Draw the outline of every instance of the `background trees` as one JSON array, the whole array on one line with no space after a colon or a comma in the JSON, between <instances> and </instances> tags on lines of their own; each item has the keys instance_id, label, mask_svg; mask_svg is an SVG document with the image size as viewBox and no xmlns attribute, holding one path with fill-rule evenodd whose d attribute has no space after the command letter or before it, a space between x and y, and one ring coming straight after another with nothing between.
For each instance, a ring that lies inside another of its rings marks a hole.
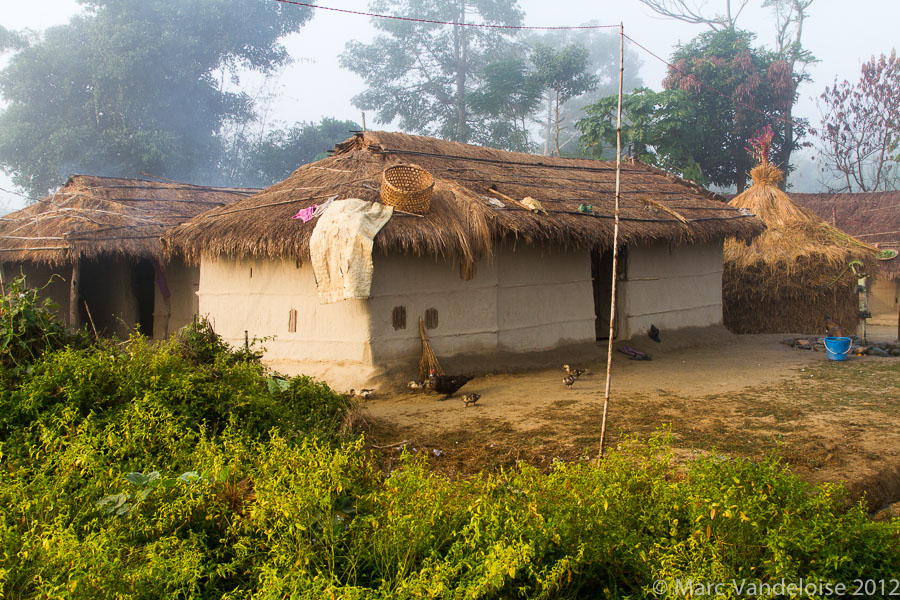
<instances>
[{"instance_id":1,"label":"background trees","mask_svg":"<svg viewBox=\"0 0 900 600\"><path fill-rule=\"evenodd\" d=\"M666 90L655 92L647 88L640 88L623 97L623 114L622 135L624 151L636 160L674 172L702 184L709 183L696 159L696 149L701 142L693 125L697 118L698 106L691 101L687 92L680 90ZM583 135L582 139L586 153L597 158L605 157L610 148L616 148L618 96L608 96L587 107L587 117L579 121L578 126Z\"/></svg>"},{"instance_id":2,"label":"background trees","mask_svg":"<svg viewBox=\"0 0 900 600\"><path fill-rule=\"evenodd\" d=\"M254 101L238 88L240 71L249 70L267 74L291 60L278 39L302 26L310 18L310 10L266 2L249 3L241 0L209 0L201 3L188 0L84 0L90 11L66 25L48 29L39 40L15 53L0 75L0 92L8 104L0 115L0 167L13 174L13 183L39 197L73 172L134 176L143 171L162 177L208 183L223 183L220 167L223 150L220 134L224 123L250 121L254 118Z\"/></svg>"},{"instance_id":3,"label":"background trees","mask_svg":"<svg viewBox=\"0 0 900 600\"><path fill-rule=\"evenodd\" d=\"M785 61L775 53L752 47L753 33L726 28L702 33L687 44L675 49L664 88L682 93L657 95L645 90L636 91L625 102L633 148L640 159L674 170L703 182L743 190L752 163L744 147L756 131L771 123L782 123L796 97L795 81ZM596 152L605 143L610 145L611 100L592 106L589 118L582 123L583 144ZM774 141L775 156L786 146L797 142L785 140L782 129Z\"/></svg>"},{"instance_id":4,"label":"background trees","mask_svg":"<svg viewBox=\"0 0 900 600\"><path fill-rule=\"evenodd\" d=\"M822 163L832 179L828 184L832 190L842 192L887 190L900 188L900 115L900 61L892 50L890 57L882 55L863 64L859 81L852 84L846 80L839 84L836 80L832 87L827 87L822 95L822 128L820 132Z\"/></svg>"},{"instance_id":5,"label":"background trees","mask_svg":"<svg viewBox=\"0 0 900 600\"><path fill-rule=\"evenodd\" d=\"M484 110L484 105L471 103L471 95L484 81L484 68L495 59L506 56L513 37L505 30L449 26L377 18L372 24L382 32L369 44L354 41L347 44L345 53L341 57L342 65L362 77L368 88L354 98L354 104L365 110L374 110L379 123L397 123L404 130L451 140L506 147L517 145L515 137L498 140L497 114ZM406 16L439 21L501 25L519 25L524 17L516 0L374 0L370 6L372 12Z\"/></svg>"}]
</instances>

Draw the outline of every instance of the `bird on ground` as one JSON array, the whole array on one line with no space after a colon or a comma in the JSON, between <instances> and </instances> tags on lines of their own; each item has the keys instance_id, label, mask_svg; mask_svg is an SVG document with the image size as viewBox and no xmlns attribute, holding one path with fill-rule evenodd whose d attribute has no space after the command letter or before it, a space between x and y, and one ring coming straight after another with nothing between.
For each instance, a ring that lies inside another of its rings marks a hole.
<instances>
[{"instance_id":1,"label":"bird on ground","mask_svg":"<svg viewBox=\"0 0 900 600\"><path fill-rule=\"evenodd\" d=\"M420 390L424 389L424 382L417 381L411 380L413 381L409 381L407 385L408 389L415 390Z\"/></svg>"},{"instance_id":2,"label":"bird on ground","mask_svg":"<svg viewBox=\"0 0 900 600\"><path fill-rule=\"evenodd\" d=\"M659 336L660 330L653 324L651 324L648 334L648 337L652 340L658 343L661 343L661 340Z\"/></svg>"},{"instance_id":3,"label":"bird on ground","mask_svg":"<svg viewBox=\"0 0 900 600\"><path fill-rule=\"evenodd\" d=\"M564 384L565 384L568 389L571 389L577 379L578 378L574 375L569 375L563 379Z\"/></svg>"},{"instance_id":4,"label":"bird on ground","mask_svg":"<svg viewBox=\"0 0 900 600\"><path fill-rule=\"evenodd\" d=\"M842 337L842 331L840 325L833 320L829 315L825 315L824 319L826 330L826 335L829 337Z\"/></svg>"},{"instance_id":5,"label":"bird on ground","mask_svg":"<svg viewBox=\"0 0 900 600\"><path fill-rule=\"evenodd\" d=\"M424 383L425 388L431 391L444 394L447 399L451 396L474 377L463 375L436 375L433 370Z\"/></svg>"},{"instance_id":6,"label":"bird on ground","mask_svg":"<svg viewBox=\"0 0 900 600\"><path fill-rule=\"evenodd\" d=\"M465 407L469 407L471 405L475 405L480 398L480 394L476 393L470 393L462 395L460 399L463 403Z\"/></svg>"},{"instance_id":7,"label":"bird on ground","mask_svg":"<svg viewBox=\"0 0 900 600\"><path fill-rule=\"evenodd\" d=\"M588 369L583 369L571 368L569 364L564 364L563 369L567 375L573 375L576 379L584 375L591 375L591 371Z\"/></svg>"},{"instance_id":8,"label":"bird on ground","mask_svg":"<svg viewBox=\"0 0 900 600\"><path fill-rule=\"evenodd\" d=\"M375 395L375 389L361 389L357 390L352 388L349 392L349 395L353 397L359 397L363 399L367 400Z\"/></svg>"}]
</instances>

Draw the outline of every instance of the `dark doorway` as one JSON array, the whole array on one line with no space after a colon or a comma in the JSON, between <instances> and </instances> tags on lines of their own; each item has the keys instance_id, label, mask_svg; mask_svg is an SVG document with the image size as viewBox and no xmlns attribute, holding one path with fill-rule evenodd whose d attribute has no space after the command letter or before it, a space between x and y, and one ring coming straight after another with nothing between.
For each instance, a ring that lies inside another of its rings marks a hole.
<instances>
[{"instance_id":1,"label":"dark doorway","mask_svg":"<svg viewBox=\"0 0 900 600\"><path fill-rule=\"evenodd\" d=\"M591 251L591 265L593 292L595 312L595 332L597 340L608 340L612 283L612 249L604 251ZM618 258L618 268L623 264L624 251L620 250ZM614 327L614 339L617 334ZM621 267L618 272L622 272Z\"/></svg>"},{"instance_id":2,"label":"dark doorway","mask_svg":"<svg viewBox=\"0 0 900 600\"><path fill-rule=\"evenodd\" d=\"M132 278L133 292L136 300L137 316L137 325L141 334L148 337L152 337L153 331L155 288L154 290L155 274L152 262L148 260L142 260L133 265Z\"/></svg>"}]
</instances>

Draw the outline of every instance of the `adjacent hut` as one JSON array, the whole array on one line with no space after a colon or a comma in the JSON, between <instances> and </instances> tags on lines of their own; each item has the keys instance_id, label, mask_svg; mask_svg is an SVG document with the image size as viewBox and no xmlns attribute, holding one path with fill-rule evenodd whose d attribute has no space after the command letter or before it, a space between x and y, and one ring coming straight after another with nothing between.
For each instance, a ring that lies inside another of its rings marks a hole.
<instances>
[{"instance_id":1,"label":"adjacent hut","mask_svg":"<svg viewBox=\"0 0 900 600\"><path fill-rule=\"evenodd\" d=\"M395 367L411 371L422 352L418 318L422 317L432 346L440 358L465 358L482 370L513 365L525 353L594 342L608 331L616 167L614 163L516 153L400 133L363 132L339 144L331 157L299 167L288 179L234 205L206 212L164 236L167 250L200 266L200 312L210 316L218 332L235 344L248 334L274 338L266 342L268 362L281 371L317 375L342 388L361 385ZM617 339L645 336L652 323L666 334L680 328L721 326L722 243L727 236L747 240L762 228L758 220L696 185L641 164L625 164L622 170L620 241L623 249L617 307ZM291 218L333 198L379 202L383 172L393 165L414 163L435 177L430 210L423 215L396 211L374 238L370 297L323 304L318 300L309 244L318 222ZM531 211L520 202L534 198L545 211Z\"/></svg>"},{"instance_id":2,"label":"adjacent hut","mask_svg":"<svg viewBox=\"0 0 900 600\"><path fill-rule=\"evenodd\" d=\"M41 288L59 307L60 316L72 326L89 323L89 318L100 332L125 336L136 329L147 335L162 338L189 322L197 312L198 269L177 260L167 263L162 260L160 238L164 232L201 212L245 198L258 190L208 187L173 182L77 175L72 175L56 193L25 208L0 218L0 276L4 281L24 273L28 285Z\"/></svg>"},{"instance_id":3,"label":"adjacent hut","mask_svg":"<svg viewBox=\"0 0 900 600\"><path fill-rule=\"evenodd\" d=\"M875 322L896 324L900 313L900 229L900 191L849 193L793 194L792 199L798 204L814 212L817 216L838 228L881 250L874 279L870 281L869 296L869 308Z\"/></svg>"},{"instance_id":4,"label":"adjacent hut","mask_svg":"<svg viewBox=\"0 0 900 600\"><path fill-rule=\"evenodd\" d=\"M747 210L758 216L766 225L765 231L749 243L731 238L725 242L725 269L723 281L725 325L734 333L795 333L820 334L824 332L824 316L828 316L841 325L844 334L855 332L859 317L857 277L874 269L874 249L830 225L811 212L799 207L778 187L784 174L772 164L765 162L751 171L753 185L728 203L733 207Z\"/></svg>"}]
</instances>

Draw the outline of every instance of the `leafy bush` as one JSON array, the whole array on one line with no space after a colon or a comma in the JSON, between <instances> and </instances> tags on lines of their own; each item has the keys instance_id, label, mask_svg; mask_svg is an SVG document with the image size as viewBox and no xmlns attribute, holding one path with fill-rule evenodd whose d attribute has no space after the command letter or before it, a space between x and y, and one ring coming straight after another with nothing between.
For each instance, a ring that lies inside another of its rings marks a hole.
<instances>
[{"instance_id":1,"label":"leafy bush","mask_svg":"<svg viewBox=\"0 0 900 600\"><path fill-rule=\"evenodd\" d=\"M337 432L349 401L312 378L272 379L257 361L241 359L207 335L186 354L183 340L154 345L141 338L89 350L64 348L33 359L30 377L10 377L0 393L0 585L0 597L23 598L514 598L651 597L654 580L716 583L733 578L764 582L804 579L837 582L895 577L900 558L900 521L871 523L862 504L849 505L839 487L812 488L794 477L775 457L758 464L712 456L692 462L684 476L675 476L666 436L624 445L601 463L559 463L547 474L527 465L456 482L433 472L422 455L404 454L399 468L384 476L361 439L345 439Z\"/></svg>"},{"instance_id":2,"label":"leafy bush","mask_svg":"<svg viewBox=\"0 0 900 600\"><path fill-rule=\"evenodd\" d=\"M48 298L40 298L40 289L27 287L24 275L20 276L7 283L6 293L0 296L0 365L7 367L18 367L34 361L45 351L60 348L73 343L83 346L87 344L86 335L67 332L66 328L57 322L55 313L57 306Z\"/></svg>"}]
</instances>

